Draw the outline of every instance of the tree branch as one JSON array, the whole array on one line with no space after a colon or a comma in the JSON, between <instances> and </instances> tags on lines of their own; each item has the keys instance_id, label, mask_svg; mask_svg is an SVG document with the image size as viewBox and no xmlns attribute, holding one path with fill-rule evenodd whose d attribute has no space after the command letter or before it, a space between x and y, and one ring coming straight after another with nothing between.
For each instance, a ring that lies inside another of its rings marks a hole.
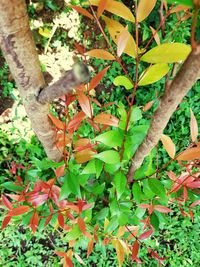
<instances>
[{"instance_id":1,"label":"tree branch","mask_svg":"<svg viewBox=\"0 0 200 267\"><path fill-rule=\"evenodd\" d=\"M152 121L147 135L143 143L139 147L134 156L130 167L127 176L129 182L133 181L134 172L141 166L144 159L157 144L170 118L183 98L188 92L194 84L200 77L200 44L198 44L196 48L190 54L186 60L183 64L178 73L172 82L169 89L165 91L165 93L161 99L158 109L156 111Z\"/></svg>"}]
</instances>

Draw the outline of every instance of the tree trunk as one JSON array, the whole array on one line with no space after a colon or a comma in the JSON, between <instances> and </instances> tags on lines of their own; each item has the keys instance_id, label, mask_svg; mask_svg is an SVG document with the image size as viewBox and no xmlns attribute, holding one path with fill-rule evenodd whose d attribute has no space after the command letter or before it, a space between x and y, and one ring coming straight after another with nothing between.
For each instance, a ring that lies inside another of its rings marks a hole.
<instances>
[{"instance_id":1,"label":"tree trunk","mask_svg":"<svg viewBox=\"0 0 200 267\"><path fill-rule=\"evenodd\" d=\"M157 144L170 118L183 98L188 92L194 84L199 77L200 79L200 43L196 49L192 51L184 63L176 76L172 82L169 88L161 99L158 109L156 111L152 121L147 135L143 143L139 147L134 156L127 176L129 182L133 181L134 172L141 166L144 159Z\"/></svg>"},{"instance_id":2,"label":"tree trunk","mask_svg":"<svg viewBox=\"0 0 200 267\"><path fill-rule=\"evenodd\" d=\"M14 0L10 1L6 0L2 0L0 6L0 45L6 60L10 68L12 74L20 91L20 94L28 116L31 121L32 127L43 146L47 154L48 158L54 161L61 161L64 153L56 147L56 133L55 128L48 117L49 111L49 102L73 89L71 87L76 86L84 81L88 80L89 74L86 66L76 64L74 70L67 72L66 76L52 86L45 88L45 82L40 68L40 64L30 28L26 7L24 0Z\"/></svg>"}]
</instances>

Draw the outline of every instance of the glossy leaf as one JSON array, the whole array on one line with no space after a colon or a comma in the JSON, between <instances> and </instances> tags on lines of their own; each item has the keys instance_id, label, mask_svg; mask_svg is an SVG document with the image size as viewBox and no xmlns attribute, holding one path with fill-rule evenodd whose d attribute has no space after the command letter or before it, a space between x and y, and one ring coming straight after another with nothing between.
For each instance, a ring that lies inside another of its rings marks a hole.
<instances>
[{"instance_id":1,"label":"glossy leaf","mask_svg":"<svg viewBox=\"0 0 200 267\"><path fill-rule=\"evenodd\" d=\"M148 184L150 188L150 190L160 197L162 200L166 199L166 194L165 189L163 185L158 179L154 178L150 178L149 180L148 178Z\"/></svg>"},{"instance_id":2,"label":"glossy leaf","mask_svg":"<svg viewBox=\"0 0 200 267\"><path fill-rule=\"evenodd\" d=\"M129 36L128 27L125 27L120 34L117 41L117 56L120 57L124 51L127 45L129 38Z\"/></svg>"},{"instance_id":3,"label":"glossy leaf","mask_svg":"<svg viewBox=\"0 0 200 267\"><path fill-rule=\"evenodd\" d=\"M85 9L79 6L72 5L68 5L69 7L75 10L79 13L91 19L94 19L94 17Z\"/></svg>"},{"instance_id":4,"label":"glossy leaf","mask_svg":"<svg viewBox=\"0 0 200 267\"><path fill-rule=\"evenodd\" d=\"M177 160L187 160L185 161L189 160L187 161L191 160L200 159L200 147L193 147L195 148L191 148L187 149L183 152L177 157Z\"/></svg>"},{"instance_id":5,"label":"glossy leaf","mask_svg":"<svg viewBox=\"0 0 200 267\"><path fill-rule=\"evenodd\" d=\"M139 240L143 240L149 238L152 234L154 231L155 230L152 229L148 230L140 235L138 238Z\"/></svg>"},{"instance_id":6,"label":"glossy leaf","mask_svg":"<svg viewBox=\"0 0 200 267\"><path fill-rule=\"evenodd\" d=\"M123 137L118 130L112 130L107 132L106 132L98 136L94 139L95 141L100 142L110 147L112 147L121 146Z\"/></svg>"},{"instance_id":7,"label":"glossy leaf","mask_svg":"<svg viewBox=\"0 0 200 267\"><path fill-rule=\"evenodd\" d=\"M7 216L12 216L10 217L14 216L18 216L23 214L29 211L30 209L30 207L28 206L20 206L16 208L15 208L8 212Z\"/></svg>"},{"instance_id":8,"label":"glossy leaf","mask_svg":"<svg viewBox=\"0 0 200 267\"><path fill-rule=\"evenodd\" d=\"M161 136L161 140L163 144L163 145L167 152L169 156L173 159L175 155L176 151L176 150L175 146L172 140L169 136L162 134Z\"/></svg>"},{"instance_id":9,"label":"glossy leaf","mask_svg":"<svg viewBox=\"0 0 200 267\"><path fill-rule=\"evenodd\" d=\"M158 46L159 44L160 46L160 39L158 33L154 28L150 26L151 31L154 38Z\"/></svg>"},{"instance_id":10,"label":"glossy leaf","mask_svg":"<svg viewBox=\"0 0 200 267\"><path fill-rule=\"evenodd\" d=\"M190 117L191 115L190 122L190 128L191 138L193 142L196 142L197 141L198 133L198 126L197 121L191 108L190 110Z\"/></svg>"},{"instance_id":11,"label":"glossy leaf","mask_svg":"<svg viewBox=\"0 0 200 267\"><path fill-rule=\"evenodd\" d=\"M156 64L154 65L153 65L148 68L142 73L138 84L139 86L143 86L154 83L158 81L168 73L169 69L169 68L168 64Z\"/></svg>"},{"instance_id":12,"label":"glossy leaf","mask_svg":"<svg viewBox=\"0 0 200 267\"><path fill-rule=\"evenodd\" d=\"M153 9L157 1L158 0L140 0L138 5L137 12L137 18L138 22L140 22L144 20L149 15Z\"/></svg>"},{"instance_id":13,"label":"glossy leaf","mask_svg":"<svg viewBox=\"0 0 200 267\"><path fill-rule=\"evenodd\" d=\"M133 85L129 79L125 76L119 75L121 76L117 76L114 80L113 82L115 86L123 86L128 90L132 89L133 87Z\"/></svg>"},{"instance_id":14,"label":"glossy leaf","mask_svg":"<svg viewBox=\"0 0 200 267\"><path fill-rule=\"evenodd\" d=\"M126 187L127 180L125 174L120 171L121 172L117 172L114 177L113 183L116 189L117 195L117 199L119 200L121 196L124 192Z\"/></svg>"},{"instance_id":15,"label":"glossy leaf","mask_svg":"<svg viewBox=\"0 0 200 267\"><path fill-rule=\"evenodd\" d=\"M97 12L97 16L100 17L104 11L106 7L107 3L109 0L100 0L98 6Z\"/></svg>"},{"instance_id":16,"label":"glossy leaf","mask_svg":"<svg viewBox=\"0 0 200 267\"><path fill-rule=\"evenodd\" d=\"M64 123L57 118L51 114L48 114L48 116L56 127L57 128L63 130L64 130Z\"/></svg>"},{"instance_id":17,"label":"glossy leaf","mask_svg":"<svg viewBox=\"0 0 200 267\"><path fill-rule=\"evenodd\" d=\"M105 10L110 12L125 19L126 20L130 20L128 21L134 22L135 20L133 15L129 9L122 3L114 0L108 0L105 7ZM97 6L99 6L100 0L90 0L91 4Z\"/></svg>"},{"instance_id":18,"label":"glossy leaf","mask_svg":"<svg viewBox=\"0 0 200 267\"><path fill-rule=\"evenodd\" d=\"M91 57L93 57L106 60L115 60L115 58L112 54L105 50L101 49L95 49L91 50L86 53L85 54Z\"/></svg>"},{"instance_id":19,"label":"glossy leaf","mask_svg":"<svg viewBox=\"0 0 200 267\"><path fill-rule=\"evenodd\" d=\"M85 95L84 92L83 92L79 90L77 91L78 101L81 107L83 112L90 118L92 117L92 104L91 106L90 101L88 97L88 96Z\"/></svg>"},{"instance_id":20,"label":"glossy leaf","mask_svg":"<svg viewBox=\"0 0 200 267\"><path fill-rule=\"evenodd\" d=\"M138 255L139 249L139 244L138 240L135 240L135 241L132 248L132 260L135 261Z\"/></svg>"},{"instance_id":21,"label":"glossy leaf","mask_svg":"<svg viewBox=\"0 0 200 267\"><path fill-rule=\"evenodd\" d=\"M111 126L118 127L119 121L119 119L109 114L101 113L99 114L94 118L94 122L102 124Z\"/></svg>"},{"instance_id":22,"label":"glossy leaf","mask_svg":"<svg viewBox=\"0 0 200 267\"><path fill-rule=\"evenodd\" d=\"M166 43L155 47L150 50L141 57L141 60L145 62L152 63L173 63L183 61L185 60L191 51L191 47L188 45L181 43Z\"/></svg>"},{"instance_id":23,"label":"glossy leaf","mask_svg":"<svg viewBox=\"0 0 200 267\"><path fill-rule=\"evenodd\" d=\"M116 21L104 16L103 19L104 19L110 35L111 35L112 40L114 41L117 46L118 43L118 39L120 35L125 28L124 26L117 21ZM129 54L127 55L134 57L135 59L136 53L136 44L131 34L129 33L128 32L129 38L126 47L124 51L124 53Z\"/></svg>"},{"instance_id":24,"label":"glossy leaf","mask_svg":"<svg viewBox=\"0 0 200 267\"><path fill-rule=\"evenodd\" d=\"M120 158L118 152L117 152L113 150L107 150L93 156L93 157L97 158L106 163L111 164L116 164L120 162Z\"/></svg>"},{"instance_id":25,"label":"glossy leaf","mask_svg":"<svg viewBox=\"0 0 200 267\"><path fill-rule=\"evenodd\" d=\"M94 77L92 79L90 82L89 86L89 90L91 90L95 88L100 82L106 73L109 68L109 66L105 68L101 71Z\"/></svg>"},{"instance_id":26,"label":"glossy leaf","mask_svg":"<svg viewBox=\"0 0 200 267\"><path fill-rule=\"evenodd\" d=\"M162 213L169 213L174 211L164 206L159 205L155 205L154 208L154 210L156 210Z\"/></svg>"}]
</instances>

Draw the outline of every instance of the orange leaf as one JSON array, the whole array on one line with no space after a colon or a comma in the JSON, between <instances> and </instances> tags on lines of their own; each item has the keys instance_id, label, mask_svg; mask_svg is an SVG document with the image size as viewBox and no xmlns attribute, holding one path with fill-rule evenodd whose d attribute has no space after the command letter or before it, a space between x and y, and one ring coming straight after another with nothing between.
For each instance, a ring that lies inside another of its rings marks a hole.
<instances>
[{"instance_id":1,"label":"orange leaf","mask_svg":"<svg viewBox=\"0 0 200 267\"><path fill-rule=\"evenodd\" d=\"M94 18L88 11L81 7L80 6L68 5L69 7L75 10L79 13L80 13L85 16L91 19L95 19Z\"/></svg>"},{"instance_id":2,"label":"orange leaf","mask_svg":"<svg viewBox=\"0 0 200 267\"><path fill-rule=\"evenodd\" d=\"M119 119L109 114L101 113L99 114L94 118L94 122L102 124L111 126L118 127L119 121Z\"/></svg>"},{"instance_id":3,"label":"orange leaf","mask_svg":"<svg viewBox=\"0 0 200 267\"><path fill-rule=\"evenodd\" d=\"M148 102L143 108L143 112L145 112L149 110L152 106L154 103L153 99L152 101Z\"/></svg>"},{"instance_id":4,"label":"orange leaf","mask_svg":"<svg viewBox=\"0 0 200 267\"><path fill-rule=\"evenodd\" d=\"M7 197L2 194L2 201L3 205L9 209L12 209L12 205L10 201L9 201Z\"/></svg>"},{"instance_id":5,"label":"orange leaf","mask_svg":"<svg viewBox=\"0 0 200 267\"><path fill-rule=\"evenodd\" d=\"M61 166L56 169L55 172L57 178L63 176L64 174L65 168L65 164Z\"/></svg>"},{"instance_id":6,"label":"orange leaf","mask_svg":"<svg viewBox=\"0 0 200 267\"><path fill-rule=\"evenodd\" d=\"M150 26L150 28L152 32L154 38L158 46L159 44L160 46L160 39L158 33L154 28Z\"/></svg>"},{"instance_id":7,"label":"orange leaf","mask_svg":"<svg viewBox=\"0 0 200 267\"><path fill-rule=\"evenodd\" d=\"M32 216L30 220L30 228L32 229L33 233L35 233L37 229L39 221L39 217L37 212L35 211Z\"/></svg>"},{"instance_id":8,"label":"orange leaf","mask_svg":"<svg viewBox=\"0 0 200 267\"><path fill-rule=\"evenodd\" d=\"M3 219L2 224L2 228L1 226L2 230L7 226L11 219L11 216L7 216Z\"/></svg>"},{"instance_id":9,"label":"orange leaf","mask_svg":"<svg viewBox=\"0 0 200 267\"><path fill-rule=\"evenodd\" d=\"M132 260L134 260L135 261L137 257L139 249L139 244L137 240L135 240L135 241L132 248Z\"/></svg>"},{"instance_id":10,"label":"orange leaf","mask_svg":"<svg viewBox=\"0 0 200 267\"><path fill-rule=\"evenodd\" d=\"M79 228L84 235L86 232L86 226L84 220L82 219L84 218L78 217L78 224Z\"/></svg>"},{"instance_id":11,"label":"orange leaf","mask_svg":"<svg viewBox=\"0 0 200 267\"><path fill-rule=\"evenodd\" d=\"M186 11L190 8L188 6L180 5L179 5L175 7L170 10L170 14L182 11Z\"/></svg>"},{"instance_id":12,"label":"orange leaf","mask_svg":"<svg viewBox=\"0 0 200 267\"><path fill-rule=\"evenodd\" d=\"M48 114L48 116L56 127L57 128L63 130L64 130L64 123L57 118L51 114Z\"/></svg>"},{"instance_id":13,"label":"orange leaf","mask_svg":"<svg viewBox=\"0 0 200 267\"><path fill-rule=\"evenodd\" d=\"M174 211L164 206L159 205L155 205L153 208L155 209L153 210L156 210L162 213L167 213L172 212Z\"/></svg>"},{"instance_id":14,"label":"orange leaf","mask_svg":"<svg viewBox=\"0 0 200 267\"><path fill-rule=\"evenodd\" d=\"M115 60L115 58L112 54L105 50L101 49L94 49L92 50L91 50L86 53L85 54L91 57L100 58L100 59L109 60Z\"/></svg>"},{"instance_id":15,"label":"orange leaf","mask_svg":"<svg viewBox=\"0 0 200 267\"><path fill-rule=\"evenodd\" d=\"M163 144L163 145L167 152L169 156L173 159L175 155L176 151L176 150L175 146L172 140L169 136L162 134L161 136L161 140Z\"/></svg>"},{"instance_id":16,"label":"orange leaf","mask_svg":"<svg viewBox=\"0 0 200 267\"><path fill-rule=\"evenodd\" d=\"M89 241L87 249L87 257L89 257L89 256L92 252L94 245L94 239L93 238Z\"/></svg>"},{"instance_id":17,"label":"orange leaf","mask_svg":"<svg viewBox=\"0 0 200 267\"><path fill-rule=\"evenodd\" d=\"M89 86L89 90L94 89L99 83L102 79L106 73L110 66L109 66L105 68L101 71L94 77L92 79L90 82Z\"/></svg>"},{"instance_id":18,"label":"orange leaf","mask_svg":"<svg viewBox=\"0 0 200 267\"><path fill-rule=\"evenodd\" d=\"M66 253L61 251L55 251L54 253L59 256L61 257L65 257L66 255Z\"/></svg>"},{"instance_id":19,"label":"orange leaf","mask_svg":"<svg viewBox=\"0 0 200 267\"><path fill-rule=\"evenodd\" d=\"M58 216L58 222L61 228L64 228L64 217L59 211Z\"/></svg>"},{"instance_id":20,"label":"orange leaf","mask_svg":"<svg viewBox=\"0 0 200 267\"><path fill-rule=\"evenodd\" d=\"M29 211L30 209L30 207L28 206L22 206L15 208L12 210L8 212L7 216L12 216L10 217L14 216L18 216L23 214Z\"/></svg>"},{"instance_id":21,"label":"orange leaf","mask_svg":"<svg viewBox=\"0 0 200 267\"><path fill-rule=\"evenodd\" d=\"M90 118L92 117L92 106L91 106L89 98L81 91L77 90L79 91L77 91L78 101L81 107L83 112Z\"/></svg>"},{"instance_id":22,"label":"orange leaf","mask_svg":"<svg viewBox=\"0 0 200 267\"><path fill-rule=\"evenodd\" d=\"M93 157L96 153L96 151L89 149L91 148L86 148L88 149L85 149L76 153L75 154L75 159L78 164L81 164L86 162L92 159L93 159Z\"/></svg>"},{"instance_id":23,"label":"orange leaf","mask_svg":"<svg viewBox=\"0 0 200 267\"><path fill-rule=\"evenodd\" d=\"M192 110L191 108L190 110L191 117L190 122L190 128L191 138L193 142L196 142L198 135L198 125L196 119Z\"/></svg>"},{"instance_id":24,"label":"orange leaf","mask_svg":"<svg viewBox=\"0 0 200 267\"><path fill-rule=\"evenodd\" d=\"M177 158L177 160L192 160L199 159L200 157L200 147L195 147L193 148L187 149L180 154Z\"/></svg>"},{"instance_id":25,"label":"orange leaf","mask_svg":"<svg viewBox=\"0 0 200 267\"><path fill-rule=\"evenodd\" d=\"M127 45L129 38L129 36L128 27L125 27L120 34L117 41L117 53L118 57L120 57L124 51Z\"/></svg>"},{"instance_id":26,"label":"orange leaf","mask_svg":"<svg viewBox=\"0 0 200 267\"><path fill-rule=\"evenodd\" d=\"M114 239L116 240L112 240L112 243L116 250L117 255L117 259L120 267L121 267L124 261L125 256L125 252L123 247L121 243L118 239Z\"/></svg>"},{"instance_id":27,"label":"orange leaf","mask_svg":"<svg viewBox=\"0 0 200 267\"><path fill-rule=\"evenodd\" d=\"M74 267L74 265L71 259L67 256L65 256L65 259L66 267Z\"/></svg>"},{"instance_id":28,"label":"orange leaf","mask_svg":"<svg viewBox=\"0 0 200 267\"><path fill-rule=\"evenodd\" d=\"M107 3L109 1L107 0L100 0L97 11L97 16L100 17L104 11Z\"/></svg>"},{"instance_id":29,"label":"orange leaf","mask_svg":"<svg viewBox=\"0 0 200 267\"><path fill-rule=\"evenodd\" d=\"M142 240L146 239L151 236L154 231L152 230L154 229L151 229L141 234L138 238L138 239Z\"/></svg>"},{"instance_id":30,"label":"orange leaf","mask_svg":"<svg viewBox=\"0 0 200 267\"><path fill-rule=\"evenodd\" d=\"M140 22L144 20L149 15L153 9L157 1L158 0L140 0L138 6L137 12L137 16L138 22Z\"/></svg>"}]
</instances>

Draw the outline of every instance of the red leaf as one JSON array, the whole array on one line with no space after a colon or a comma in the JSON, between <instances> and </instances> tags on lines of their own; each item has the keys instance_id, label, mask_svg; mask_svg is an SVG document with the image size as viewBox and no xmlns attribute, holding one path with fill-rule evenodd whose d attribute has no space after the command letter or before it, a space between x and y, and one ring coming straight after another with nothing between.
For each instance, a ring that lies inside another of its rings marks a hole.
<instances>
[{"instance_id":1,"label":"red leaf","mask_svg":"<svg viewBox=\"0 0 200 267\"><path fill-rule=\"evenodd\" d=\"M48 194L39 194L39 192L29 197L28 202L32 204L32 205L36 207L43 204L44 203L45 203L48 198Z\"/></svg>"},{"instance_id":2,"label":"red leaf","mask_svg":"<svg viewBox=\"0 0 200 267\"><path fill-rule=\"evenodd\" d=\"M61 257L65 257L66 255L66 253L61 251L55 251L54 253L59 256Z\"/></svg>"},{"instance_id":3,"label":"red leaf","mask_svg":"<svg viewBox=\"0 0 200 267\"><path fill-rule=\"evenodd\" d=\"M81 91L77 91L78 101L81 107L83 112L90 118L92 117L92 106L91 106L89 98Z\"/></svg>"},{"instance_id":4,"label":"red leaf","mask_svg":"<svg viewBox=\"0 0 200 267\"><path fill-rule=\"evenodd\" d=\"M62 227L60 228L64 228L64 220L65 220L63 215L60 213L58 213L58 219L59 225Z\"/></svg>"},{"instance_id":5,"label":"red leaf","mask_svg":"<svg viewBox=\"0 0 200 267\"><path fill-rule=\"evenodd\" d=\"M91 19L94 19L94 17L86 10L79 6L70 5L68 6L75 10L79 13L80 13L85 16Z\"/></svg>"},{"instance_id":6,"label":"red leaf","mask_svg":"<svg viewBox=\"0 0 200 267\"><path fill-rule=\"evenodd\" d=\"M185 185L183 188L183 198L184 202L186 202L188 198L188 193L187 188Z\"/></svg>"},{"instance_id":7,"label":"red leaf","mask_svg":"<svg viewBox=\"0 0 200 267\"><path fill-rule=\"evenodd\" d=\"M93 238L89 241L87 249L87 257L89 257L89 256L92 252L94 245L94 239Z\"/></svg>"},{"instance_id":8,"label":"red leaf","mask_svg":"<svg viewBox=\"0 0 200 267\"><path fill-rule=\"evenodd\" d=\"M18 216L23 214L29 211L30 209L30 207L28 206L22 206L15 208L12 210L8 212L7 216L12 216L10 217L14 216Z\"/></svg>"},{"instance_id":9,"label":"red leaf","mask_svg":"<svg viewBox=\"0 0 200 267\"><path fill-rule=\"evenodd\" d=\"M135 240L135 241L132 248L132 260L135 261L137 257L139 249L139 244L137 240Z\"/></svg>"},{"instance_id":10,"label":"red leaf","mask_svg":"<svg viewBox=\"0 0 200 267\"><path fill-rule=\"evenodd\" d=\"M119 121L119 119L109 114L101 113L99 114L94 118L94 122L102 124L111 126L118 127Z\"/></svg>"},{"instance_id":11,"label":"red leaf","mask_svg":"<svg viewBox=\"0 0 200 267\"><path fill-rule=\"evenodd\" d=\"M13 160L11 166L12 166L10 170L11 174L15 175L17 170L16 165L16 164Z\"/></svg>"},{"instance_id":12,"label":"red leaf","mask_svg":"<svg viewBox=\"0 0 200 267\"><path fill-rule=\"evenodd\" d=\"M109 0L100 0L98 7L97 14L98 17L100 17L104 11L107 3Z\"/></svg>"},{"instance_id":13,"label":"red leaf","mask_svg":"<svg viewBox=\"0 0 200 267\"><path fill-rule=\"evenodd\" d=\"M106 73L110 66L109 66L105 68L101 71L94 77L92 79L90 82L89 86L89 90L94 89L99 83L102 79Z\"/></svg>"},{"instance_id":14,"label":"red leaf","mask_svg":"<svg viewBox=\"0 0 200 267\"><path fill-rule=\"evenodd\" d=\"M193 181L195 182L187 183L187 187L192 188L190 189L196 188L200 188L200 181Z\"/></svg>"},{"instance_id":15,"label":"red leaf","mask_svg":"<svg viewBox=\"0 0 200 267\"><path fill-rule=\"evenodd\" d=\"M194 207L198 205L200 205L200 199L198 200L197 200L190 205L190 207Z\"/></svg>"},{"instance_id":16,"label":"red leaf","mask_svg":"<svg viewBox=\"0 0 200 267\"><path fill-rule=\"evenodd\" d=\"M34 234L36 232L39 222L39 217L37 212L35 211L32 216L30 220L30 226Z\"/></svg>"},{"instance_id":17,"label":"red leaf","mask_svg":"<svg viewBox=\"0 0 200 267\"><path fill-rule=\"evenodd\" d=\"M67 267L74 267L74 265L70 258L67 256L65 256L65 262L67 265Z\"/></svg>"},{"instance_id":18,"label":"red leaf","mask_svg":"<svg viewBox=\"0 0 200 267\"><path fill-rule=\"evenodd\" d=\"M77 130L81 123L85 117L85 115L83 111L80 111L80 112L76 114L68 124L67 129L70 133L72 133L76 130Z\"/></svg>"},{"instance_id":19,"label":"red leaf","mask_svg":"<svg viewBox=\"0 0 200 267\"><path fill-rule=\"evenodd\" d=\"M84 218L78 217L78 224L79 228L84 235L86 232L86 226L84 220L82 219Z\"/></svg>"},{"instance_id":20,"label":"red leaf","mask_svg":"<svg viewBox=\"0 0 200 267\"><path fill-rule=\"evenodd\" d=\"M146 239L151 236L154 231L155 230L151 229L141 234L138 238L138 239L142 240Z\"/></svg>"},{"instance_id":21,"label":"red leaf","mask_svg":"<svg viewBox=\"0 0 200 267\"><path fill-rule=\"evenodd\" d=\"M155 205L154 208L154 210L156 210L162 213L167 213L172 212L174 211L164 206L159 205Z\"/></svg>"},{"instance_id":22,"label":"red leaf","mask_svg":"<svg viewBox=\"0 0 200 267\"><path fill-rule=\"evenodd\" d=\"M45 222L45 226L48 225L52 218L52 215L49 215L46 220Z\"/></svg>"},{"instance_id":23,"label":"red leaf","mask_svg":"<svg viewBox=\"0 0 200 267\"><path fill-rule=\"evenodd\" d=\"M12 209L12 205L10 201L9 201L7 197L2 194L2 201L3 205L9 209Z\"/></svg>"},{"instance_id":24,"label":"red leaf","mask_svg":"<svg viewBox=\"0 0 200 267\"><path fill-rule=\"evenodd\" d=\"M2 226L2 230L7 226L11 219L11 216L7 216L3 219Z\"/></svg>"},{"instance_id":25,"label":"red leaf","mask_svg":"<svg viewBox=\"0 0 200 267\"><path fill-rule=\"evenodd\" d=\"M64 175L65 165L65 164L61 166L56 169L55 172L57 178L63 176Z\"/></svg>"},{"instance_id":26,"label":"red leaf","mask_svg":"<svg viewBox=\"0 0 200 267\"><path fill-rule=\"evenodd\" d=\"M145 209L147 209L151 206L148 204L140 204L140 206L139 204L140 208Z\"/></svg>"},{"instance_id":27,"label":"red leaf","mask_svg":"<svg viewBox=\"0 0 200 267\"><path fill-rule=\"evenodd\" d=\"M85 48L81 45L79 43L75 43L75 47L76 49L79 53L79 54L83 55L85 51Z\"/></svg>"},{"instance_id":28,"label":"red leaf","mask_svg":"<svg viewBox=\"0 0 200 267\"><path fill-rule=\"evenodd\" d=\"M48 116L51 120L52 122L56 127L57 128L63 130L64 130L64 123L57 118L51 114L48 114Z\"/></svg>"}]
</instances>

